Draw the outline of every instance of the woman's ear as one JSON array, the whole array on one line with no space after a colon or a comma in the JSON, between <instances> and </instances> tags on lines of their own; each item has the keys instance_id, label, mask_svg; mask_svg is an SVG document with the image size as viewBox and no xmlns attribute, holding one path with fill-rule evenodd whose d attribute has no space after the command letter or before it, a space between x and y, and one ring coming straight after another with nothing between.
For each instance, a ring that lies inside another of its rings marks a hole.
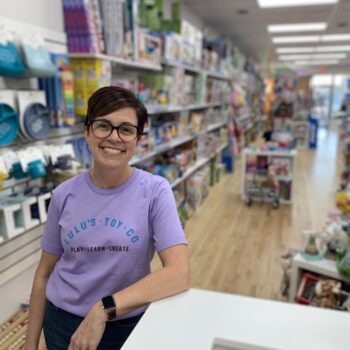
<instances>
[{"instance_id":1,"label":"woman's ear","mask_svg":"<svg viewBox=\"0 0 350 350\"><path fill-rule=\"evenodd\" d=\"M84 136L87 137L88 137L90 131L88 126L84 125L83 130Z\"/></svg>"}]
</instances>

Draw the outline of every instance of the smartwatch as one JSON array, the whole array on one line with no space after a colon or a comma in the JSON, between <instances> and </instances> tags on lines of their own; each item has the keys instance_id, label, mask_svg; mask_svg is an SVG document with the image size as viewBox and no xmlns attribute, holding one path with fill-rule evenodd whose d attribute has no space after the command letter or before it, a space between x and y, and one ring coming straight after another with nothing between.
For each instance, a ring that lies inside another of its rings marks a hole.
<instances>
[{"instance_id":1,"label":"smartwatch","mask_svg":"<svg viewBox=\"0 0 350 350\"><path fill-rule=\"evenodd\" d=\"M107 319L108 321L112 321L116 319L117 315L117 306L115 301L113 295L109 295L102 298L102 307L105 312L107 315Z\"/></svg>"}]
</instances>

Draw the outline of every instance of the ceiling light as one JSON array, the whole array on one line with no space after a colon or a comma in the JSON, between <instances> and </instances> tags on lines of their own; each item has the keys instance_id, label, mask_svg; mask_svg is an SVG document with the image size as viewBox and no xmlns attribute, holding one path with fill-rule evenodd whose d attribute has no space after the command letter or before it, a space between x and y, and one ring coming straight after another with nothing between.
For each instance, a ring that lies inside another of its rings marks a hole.
<instances>
[{"instance_id":1,"label":"ceiling light","mask_svg":"<svg viewBox=\"0 0 350 350\"><path fill-rule=\"evenodd\" d=\"M350 40L350 34L330 34L328 35L322 35L321 37L321 41L327 42L328 41L346 41Z\"/></svg>"},{"instance_id":2,"label":"ceiling light","mask_svg":"<svg viewBox=\"0 0 350 350\"><path fill-rule=\"evenodd\" d=\"M276 48L276 52L279 54L292 53L310 53L315 52L315 48L313 47L282 47L280 48Z\"/></svg>"},{"instance_id":3,"label":"ceiling light","mask_svg":"<svg viewBox=\"0 0 350 350\"><path fill-rule=\"evenodd\" d=\"M278 57L279 60L284 61L293 60L291 61L298 60L304 60L312 58L311 54L306 54L308 55L282 55Z\"/></svg>"},{"instance_id":4,"label":"ceiling light","mask_svg":"<svg viewBox=\"0 0 350 350\"><path fill-rule=\"evenodd\" d=\"M349 52L350 50L350 45L341 45L337 46L322 46L316 47L315 53L316 52Z\"/></svg>"},{"instance_id":5,"label":"ceiling light","mask_svg":"<svg viewBox=\"0 0 350 350\"><path fill-rule=\"evenodd\" d=\"M306 60L313 59L319 60L323 59L327 60L338 59L344 59L348 56L347 55L346 53L328 53L322 54L311 54L291 55L282 55L278 57L279 60L284 61Z\"/></svg>"},{"instance_id":6,"label":"ceiling light","mask_svg":"<svg viewBox=\"0 0 350 350\"><path fill-rule=\"evenodd\" d=\"M311 60L307 61L295 61L295 64L298 65L302 65L306 66L311 65L332 65L339 64L339 60Z\"/></svg>"},{"instance_id":7,"label":"ceiling light","mask_svg":"<svg viewBox=\"0 0 350 350\"><path fill-rule=\"evenodd\" d=\"M321 31L326 29L327 27L327 23L301 23L297 24L286 24L270 25L269 24L267 28L270 33L294 32L303 31Z\"/></svg>"},{"instance_id":8,"label":"ceiling light","mask_svg":"<svg viewBox=\"0 0 350 350\"><path fill-rule=\"evenodd\" d=\"M338 0L257 0L258 5L262 8L281 7L303 6L314 5L319 5L334 4L338 2Z\"/></svg>"},{"instance_id":9,"label":"ceiling light","mask_svg":"<svg viewBox=\"0 0 350 350\"><path fill-rule=\"evenodd\" d=\"M272 38L272 42L276 44L281 43L295 43L312 42L316 42L320 41L320 37L319 35L315 35L313 36L290 36L274 37Z\"/></svg>"},{"instance_id":10,"label":"ceiling light","mask_svg":"<svg viewBox=\"0 0 350 350\"><path fill-rule=\"evenodd\" d=\"M322 54L323 53L319 54L313 54L312 57L314 59L344 59L348 56L347 55L346 53L328 53Z\"/></svg>"}]
</instances>

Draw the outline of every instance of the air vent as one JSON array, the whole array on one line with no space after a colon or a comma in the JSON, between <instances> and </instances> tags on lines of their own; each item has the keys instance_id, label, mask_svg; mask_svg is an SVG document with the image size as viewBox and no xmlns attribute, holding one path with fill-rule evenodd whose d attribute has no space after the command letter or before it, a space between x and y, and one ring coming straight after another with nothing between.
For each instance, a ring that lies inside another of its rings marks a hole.
<instances>
[{"instance_id":1,"label":"air vent","mask_svg":"<svg viewBox=\"0 0 350 350\"><path fill-rule=\"evenodd\" d=\"M240 15L247 15L248 14L248 10L246 9L239 9L238 11L237 9L237 14Z\"/></svg>"},{"instance_id":2,"label":"air vent","mask_svg":"<svg viewBox=\"0 0 350 350\"><path fill-rule=\"evenodd\" d=\"M344 28L348 26L348 23L346 22L340 22L336 25L340 28Z\"/></svg>"}]
</instances>

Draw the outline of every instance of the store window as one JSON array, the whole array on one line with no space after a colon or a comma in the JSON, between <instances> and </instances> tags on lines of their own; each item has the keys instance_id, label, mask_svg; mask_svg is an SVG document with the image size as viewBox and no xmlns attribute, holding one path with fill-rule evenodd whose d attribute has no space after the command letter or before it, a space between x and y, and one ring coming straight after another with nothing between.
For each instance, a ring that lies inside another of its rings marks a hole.
<instances>
[{"instance_id":1,"label":"store window","mask_svg":"<svg viewBox=\"0 0 350 350\"><path fill-rule=\"evenodd\" d=\"M345 75L318 74L320 75L314 75L311 79L311 85L313 93L313 97L314 105L312 113L319 118L320 124L325 126L328 125L332 118L334 118L343 113L350 110L350 76Z\"/></svg>"}]
</instances>

